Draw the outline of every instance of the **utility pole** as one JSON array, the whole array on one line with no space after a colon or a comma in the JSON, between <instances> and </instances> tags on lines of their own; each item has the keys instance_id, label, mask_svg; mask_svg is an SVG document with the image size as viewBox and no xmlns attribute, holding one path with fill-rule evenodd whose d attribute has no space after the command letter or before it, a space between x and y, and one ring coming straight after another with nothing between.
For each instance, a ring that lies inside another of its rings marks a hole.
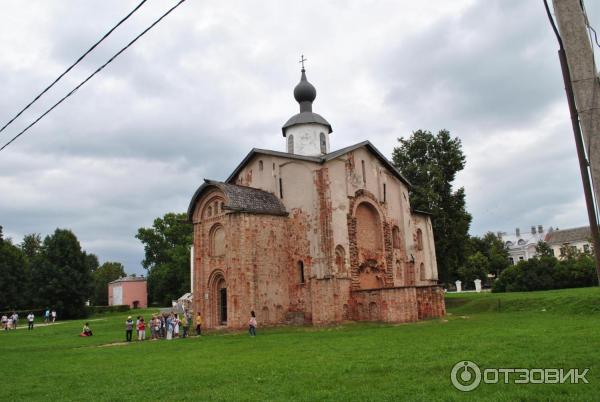
<instances>
[{"instance_id":1,"label":"utility pole","mask_svg":"<svg viewBox=\"0 0 600 402\"><path fill-rule=\"evenodd\" d=\"M586 19L581 0L553 0L555 14L559 27L557 31L546 0L544 0L547 12L560 45L559 56L571 118L584 190L588 215L596 260L596 271L600 282L600 235L598 231L597 212L594 200L600 201L600 81L597 75L592 45Z\"/></svg>"}]
</instances>

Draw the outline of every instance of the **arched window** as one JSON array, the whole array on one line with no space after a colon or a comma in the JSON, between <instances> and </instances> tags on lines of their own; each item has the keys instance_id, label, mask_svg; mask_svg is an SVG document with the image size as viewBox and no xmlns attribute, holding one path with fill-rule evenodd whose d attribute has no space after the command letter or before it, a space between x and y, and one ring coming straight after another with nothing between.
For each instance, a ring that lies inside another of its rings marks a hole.
<instances>
[{"instance_id":1,"label":"arched window","mask_svg":"<svg viewBox=\"0 0 600 402\"><path fill-rule=\"evenodd\" d=\"M223 256L225 253L225 232L223 226L219 224L212 227L209 235L210 241L210 256Z\"/></svg>"},{"instance_id":2,"label":"arched window","mask_svg":"<svg viewBox=\"0 0 600 402\"><path fill-rule=\"evenodd\" d=\"M263 170L263 161L261 160L259 160L259 171L262 172Z\"/></svg>"},{"instance_id":3,"label":"arched window","mask_svg":"<svg viewBox=\"0 0 600 402\"><path fill-rule=\"evenodd\" d=\"M345 268L345 252L344 248L340 245L337 245L335 249L335 261L338 274L339 273L345 273L346 269Z\"/></svg>"},{"instance_id":4,"label":"arched window","mask_svg":"<svg viewBox=\"0 0 600 402\"><path fill-rule=\"evenodd\" d=\"M525 240L521 239L519 239L517 243L519 245L524 245L526 243Z\"/></svg>"},{"instance_id":5,"label":"arched window","mask_svg":"<svg viewBox=\"0 0 600 402\"><path fill-rule=\"evenodd\" d=\"M422 233L421 229L417 229L417 250L423 250L423 240Z\"/></svg>"},{"instance_id":6,"label":"arched window","mask_svg":"<svg viewBox=\"0 0 600 402\"><path fill-rule=\"evenodd\" d=\"M426 275L424 262L420 264L419 273L419 277L421 281L425 281L426 279Z\"/></svg>"},{"instance_id":7,"label":"arched window","mask_svg":"<svg viewBox=\"0 0 600 402\"><path fill-rule=\"evenodd\" d=\"M287 143L288 147L288 153L294 153L294 146L293 135L290 135L289 134Z\"/></svg>"},{"instance_id":8,"label":"arched window","mask_svg":"<svg viewBox=\"0 0 600 402\"><path fill-rule=\"evenodd\" d=\"M297 266L297 280L299 284L304 284L305 282L304 269L304 265L303 261L298 261Z\"/></svg>"},{"instance_id":9,"label":"arched window","mask_svg":"<svg viewBox=\"0 0 600 402\"><path fill-rule=\"evenodd\" d=\"M325 133L321 132L320 135L320 150L322 154L326 154L327 153L326 138Z\"/></svg>"},{"instance_id":10,"label":"arched window","mask_svg":"<svg viewBox=\"0 0 600 402\"><path fill-rule=\"evenodd\" d=\"M394 226L392 230L392 234L393 248L396 249L400 249L400 231L398 227L399 226Z\"/></svg>"}]
</instances>

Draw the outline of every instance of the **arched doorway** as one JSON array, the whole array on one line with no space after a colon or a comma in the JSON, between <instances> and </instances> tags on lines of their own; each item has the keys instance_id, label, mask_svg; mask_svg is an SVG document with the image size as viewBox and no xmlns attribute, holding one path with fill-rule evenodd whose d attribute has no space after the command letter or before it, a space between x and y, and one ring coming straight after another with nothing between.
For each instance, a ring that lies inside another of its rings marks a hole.
<instances>
[{"instance_id":1,"label":"arched doorway","mask_svg":"<svg viewBox=\"0 0 600 402\"><path fill-rule=\"evenodd\" d=\"M214 271L209 282L210 292L210 318L212 327L227 325L228 308L227 297L227 285L223 273L220 271Z\"/></svg>"}]
</instances>

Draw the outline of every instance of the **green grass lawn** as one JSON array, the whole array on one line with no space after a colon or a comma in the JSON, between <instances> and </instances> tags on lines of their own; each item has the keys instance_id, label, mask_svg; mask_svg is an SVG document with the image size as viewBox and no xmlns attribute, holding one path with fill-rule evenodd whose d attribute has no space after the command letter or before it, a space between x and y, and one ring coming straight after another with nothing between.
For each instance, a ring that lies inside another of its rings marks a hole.
<instances>
[{"instance_id":1,"label":"green grass lawn","mask_svg":"<svg viewBox=\"0 0 600 402\"><path fill-rule=\"evenodd\" d=\"M2 399L9 400L281 400L557 400L600 400L600 288L542 292L503 294L466 294L448 295L448 316L443 319L398 325L363 323L321 328L306 327L259 329L258 337L252 339L243 333L211 335L183 340L144 342L121 346L103 346L124 340L123 322L128 313L100 315L90 322L95 334L92 338L78 338L83 321L79 320L37 328L33 331L21 330L0 334L0 378ZM450 384L450 372L455 363L467 359L487 368L590 368L587 384L484 384L470 393L459 392Z\"/></svg>"}]
</instances>

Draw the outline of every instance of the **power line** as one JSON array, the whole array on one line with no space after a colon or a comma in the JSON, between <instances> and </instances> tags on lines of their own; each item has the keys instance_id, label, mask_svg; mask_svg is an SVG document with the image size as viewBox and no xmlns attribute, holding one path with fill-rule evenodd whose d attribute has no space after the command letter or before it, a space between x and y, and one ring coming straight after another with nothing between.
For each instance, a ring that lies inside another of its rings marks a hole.
<instances>
[{"instance_id":1,"label":"power line","mask_svg":"<svg viewBox=\"0 0 600 402\"><path fill-rule=\"evenodd\" d=\"M15 120L49 90L73 68L80 62L91 52L103 41L117 28L123 23L141 7L147 0L142 0L133 10L122 19L112 28L99 40L95 43L82 55L60 75L48 86L41 92L28 104L22 109L1 128L0 129L0 133L3 131Z\"/></svg>"},{"instance_id":2,"label":"power line","mask_svg":"<svg viewBox=\"0 0 600 402\"><path fill-rule=\"evenodd\" d=\"M62 98L25 128L0 148L0 151L4 150L9 145L28 130L39 121L43 118L86 83L132 45L140 38L144 35L175 9L181 5L186 0L180 0L176 5L171 8L149 26L106 62Z\"/></svg>"}]
</instances>

